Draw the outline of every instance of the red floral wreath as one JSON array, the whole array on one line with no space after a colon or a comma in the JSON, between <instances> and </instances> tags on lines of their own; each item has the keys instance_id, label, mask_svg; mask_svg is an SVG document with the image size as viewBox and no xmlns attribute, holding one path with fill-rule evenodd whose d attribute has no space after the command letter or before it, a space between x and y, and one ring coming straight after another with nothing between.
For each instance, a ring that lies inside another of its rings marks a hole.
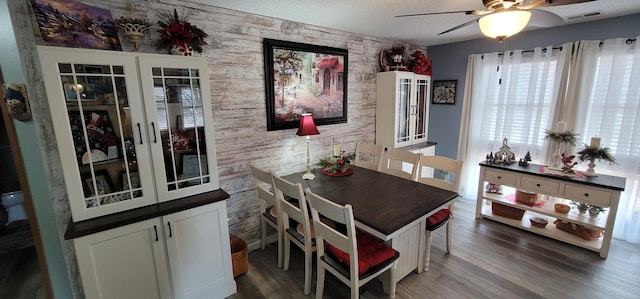
<instances>
[{"instance_id":1,"label":"red floral wreath","mask_svg":"<svg viewBox=\"0 0 640 299\"><path fill-rule=\"evenodd\" d=\"M432 76L432 71L431 60L419 50L415 50L411 55L411 59L409 65L409 69L416 74L427 75Z\"/></svg>"}]
</instances>

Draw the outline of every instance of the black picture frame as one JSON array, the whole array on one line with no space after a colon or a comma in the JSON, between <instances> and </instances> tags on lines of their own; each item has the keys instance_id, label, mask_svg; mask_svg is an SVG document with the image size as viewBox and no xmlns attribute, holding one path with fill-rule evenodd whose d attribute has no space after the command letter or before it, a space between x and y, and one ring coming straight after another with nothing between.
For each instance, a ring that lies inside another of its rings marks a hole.
<instances>
[{"instance_id":1,"label":"black picture frame","mask_svg":"<svg viewBox=\"0 0 640 299\"><path fill-rule=\"evenodd\" d=\"M441 80L437 81L433 81L432 104L440 104L455 105L456 98L456 94L457 80Z\"/></svg>"},{"instance_id":2,"label":"black picture frame","mask_svg":"<svg viewBox=\"0 0 640 299\"><path fill-rule=\"evenodd\" d=\"M264 39L265 83L267 118L267 131L295 128L299 127L299 118L302 113L311 113L317 126L347 122L347 105L348 51L344 49L300 43L269 39Z\"/></svg>"}]
</instances>

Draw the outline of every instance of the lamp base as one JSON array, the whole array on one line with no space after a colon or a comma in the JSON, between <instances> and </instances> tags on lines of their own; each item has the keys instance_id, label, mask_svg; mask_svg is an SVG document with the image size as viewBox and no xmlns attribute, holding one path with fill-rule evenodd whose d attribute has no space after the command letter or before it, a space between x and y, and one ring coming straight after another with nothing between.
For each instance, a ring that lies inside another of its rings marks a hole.
<instances>
[{"instance_id":1,"label":"lamp base","mask_svg":"<svg viewBox=\"0 0 640 299\"><path fill-rule=\"evenodd\" d=\"M312 180L316 177L315 176L313 173L309 172L306 172L308 173L303 174L302 179L305 180Z\"/></svg>"}]
</instances>

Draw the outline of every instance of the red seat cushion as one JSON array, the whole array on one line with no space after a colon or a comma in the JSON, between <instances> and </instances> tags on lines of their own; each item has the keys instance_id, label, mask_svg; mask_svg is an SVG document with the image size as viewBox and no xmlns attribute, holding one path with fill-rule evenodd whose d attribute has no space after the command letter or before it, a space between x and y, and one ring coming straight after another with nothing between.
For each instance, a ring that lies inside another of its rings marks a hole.
<instances>
[{"instance_id":1,"label":"red seat cushion","mask_svg":"<svg viewBox=\"0 0 640 299\"><path fill-rule=\"evenodd\" d=\"M363 274L373 267L378 265L395 256L396 251L390 247L386 245L380 240L373 237L365 233L359 231L356 233L358 252L358 271L361 276ZM349 254L333 246L329 243L325 242L326 249L341 262L348 267L350 266Z\"/></svg>"},{"instance_id":2,"label":"red seat cushion","mask_svg":"<svg viewBox=\"0 0 640 299\"><path fill-rule=\"evenodd\" d=\"M450 209L446 208L437 212L433 215L427 218L426 222L427 228L427 229L431 230L436 228L439 227L442 223L446 221L451 217L451 213Z\"/></svg>"}]
</instances>

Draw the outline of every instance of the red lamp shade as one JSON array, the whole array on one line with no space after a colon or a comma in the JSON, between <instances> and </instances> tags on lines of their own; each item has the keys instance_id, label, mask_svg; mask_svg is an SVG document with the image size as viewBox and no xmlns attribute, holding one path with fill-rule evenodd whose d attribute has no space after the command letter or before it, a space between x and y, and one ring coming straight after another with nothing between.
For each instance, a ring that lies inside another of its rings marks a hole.
<instances>
[{"instance_id":1,"label":"red lamp shade","mask_svg":"<svg viewBox=\"0 0 640 299\"><path fill-rule=\"evenodd\" d=\"M308 113L301 115L299 128L296 134L300 136L302 136L315 135L320 134L316 127L316 126L312 117L312 114Z\"/></svg>"}]
</instances>

